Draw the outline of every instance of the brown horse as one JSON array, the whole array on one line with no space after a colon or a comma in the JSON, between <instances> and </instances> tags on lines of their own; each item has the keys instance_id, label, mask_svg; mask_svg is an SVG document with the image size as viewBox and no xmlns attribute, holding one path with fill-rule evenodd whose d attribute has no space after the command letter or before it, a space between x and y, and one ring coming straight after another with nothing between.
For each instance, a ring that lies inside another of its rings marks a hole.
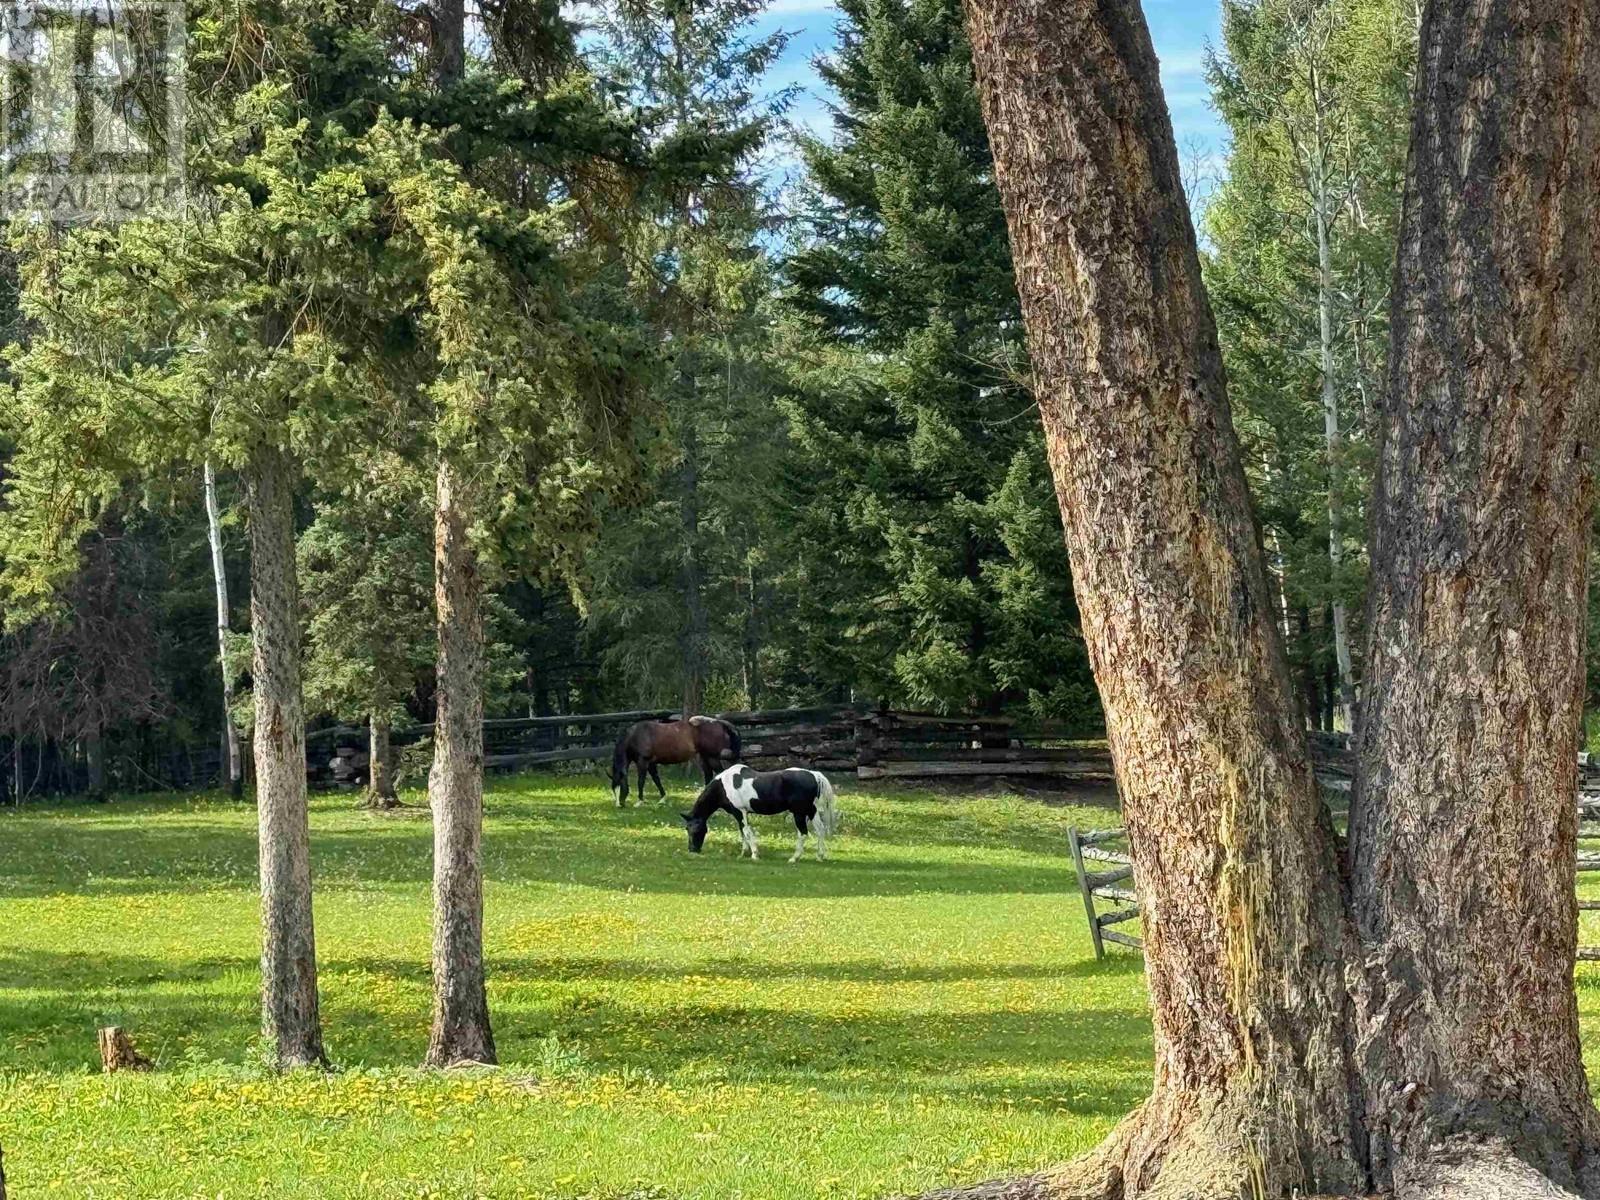
<instances>
[{"instance_id":1,"label":"brown horse","mask_svg":"<svg viewBox=\"0 0 1600 1200\"><path fill-rule=\"evenodd\" d=\"M631 764L638 769L638 801L644 803L645 779L647 775L654 781L662 798L666 793L657 770L658 764L677 764L699 759L707 784L722 767L738 762L741 751L740 737L734 726L724 720L703 716L693 716L686 719L652 719L635 724L619 739L614 750L611 783L617 806L625 806L628 792L628 770Z\"/></svg>"}]
</instances>

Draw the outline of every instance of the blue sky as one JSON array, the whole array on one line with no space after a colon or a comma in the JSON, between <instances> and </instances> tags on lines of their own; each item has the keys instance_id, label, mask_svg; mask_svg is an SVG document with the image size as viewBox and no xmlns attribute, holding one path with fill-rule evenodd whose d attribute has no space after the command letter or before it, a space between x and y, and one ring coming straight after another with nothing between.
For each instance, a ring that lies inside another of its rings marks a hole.
<instances>
[{"instance_id":1,"label":"blue sky","mask_svg":"<svg viewBox=\"0 0 1600 1200\"><path fill-rule=\"evenodd\" d=\"M1207 102L1207 89L1203 73L1203 51L1218 35L1218 9L1215 0L1144 0L1144 8L1162 67L1163 84L1172 117L1179 150L1186 161L1198 158L1213 165L1226 138ZM827 53L833 45L836 10L830 0L773 0L760 29L782 28L794 34L783 61L776 67L770 80L775 88L795 85L803 89L790 115L798 123L826 132L826 93L810 64L817 55Z\"/></svg>"}]
</instances>

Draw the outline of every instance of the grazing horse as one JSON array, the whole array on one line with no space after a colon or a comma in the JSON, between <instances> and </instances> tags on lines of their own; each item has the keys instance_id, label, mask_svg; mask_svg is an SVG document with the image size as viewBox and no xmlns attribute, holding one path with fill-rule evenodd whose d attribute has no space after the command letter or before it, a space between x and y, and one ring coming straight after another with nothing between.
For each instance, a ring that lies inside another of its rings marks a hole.
<instances>
[{"instance_id":1,"label":"grazing horse","mask_svg":"<svg viewBox=\"0 0 1600 1200\"><path fill-rule=\"evenodd\" d=\"M660 796L665 797L666 792L657 770L658 764L677 764L699 759L705 782L711 780L717 768L725 761L737 761L741 753L741 736L731 723L717 718L694 716L685 719L652 719L635 724L617 741L613 756L611 783L618 808L625 805L628 793L628 769L631 764L638 769L638 802L643 805L646 775L654 781Z\"/></svg>"},{"instance_id":2,"label":"grazing horse","mask_svg":"<svg viewBox=\"0 0 1600 1200\"><path fill-rule=\"evenodd\" d=\"M752 814L770 815L791 813L797 830L796 850L789 862L798 861L803 854L808 827L815 831L817 859L826 860L826 838L838 828L834 789L828 779L818 772L795 768L772 772L759 772L739 764L724 771L706 785L690 812L680 814L687 828L690 852L700 853L707 833L709 818L719 810L728 812L739 825L743 852L747 850L753 860L759 858L755 830L748 819Z\"/></svg>"}]
</instances>

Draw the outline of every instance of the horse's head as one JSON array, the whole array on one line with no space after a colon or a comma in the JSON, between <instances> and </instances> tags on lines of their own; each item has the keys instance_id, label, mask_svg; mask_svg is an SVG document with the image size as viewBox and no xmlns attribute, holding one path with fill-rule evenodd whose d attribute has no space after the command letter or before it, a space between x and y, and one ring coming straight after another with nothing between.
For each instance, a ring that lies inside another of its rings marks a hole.
<instances>
[{"instance_id":1,"label":"horse's head","mask_svg":"<svg viewBox=\"0 0 1600 1200\"><path fill-rule=\"evenodd\" d=\"M689 848L692 853L697 853L701 852L708 830L708 820L703 817L697 817L689 813L679 813L686 827L689 841Z\"/></svg>"}]
</instances>

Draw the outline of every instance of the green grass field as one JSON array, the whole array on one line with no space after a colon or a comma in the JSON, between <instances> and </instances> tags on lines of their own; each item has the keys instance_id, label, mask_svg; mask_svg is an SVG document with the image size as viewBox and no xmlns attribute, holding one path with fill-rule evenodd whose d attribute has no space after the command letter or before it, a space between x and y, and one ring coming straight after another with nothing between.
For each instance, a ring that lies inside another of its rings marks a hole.
<instances>
[{"instance_id":1,"label":"green grass field","mask_svg":"<svg viewBox=\"0 0 1600 1200\"><path fill-rule=\"evenodd\" d=\"M500 1071L419 1073L428 1022L430 828L422 811L372 816L341 795L315 801L313 828L324 1026L336 1071L275 1077L258 1066L254 810L221 799L171 798L0 812L0 1129L13 1197L353 1197L745 1198L874 1197L1043 1164L1091 1144L1148 1088L1149 1026L1136 958L1094 963L1062 838L1068 823L1104 824L1108 814L1012 797L954 798L919 792L841 794L846 826L829 863L788 864L793 828L765 820L761 862L740 861L731 824L715 823L705 855L688 855L674 805L616 811L598 781L529 775L492 784L486 842L487 942ZM161 1068L150 1076L99 1074L94 1029L121 1023Z\"/></svg>"},{"instance_id":2,"label":"green grass field","mask_svg":"<svg viewBox=\"0 0 1600 1200\"><path fill-rule=\"evenodd\" d=\"M0 811L0 1138L14 1198L578 1198L654 1200L875 1197L1046 1164L1092 1144L1148 1087L1149 1029L1137 959L1126 954L1095 964L1062 843L1067 824L1104 824L1108 813L1005 796L956 798L920 792L843 793L846 827L830 864L787 864L793 838L766 821L762 862L740 861L731 825L716 825L704 856L687 855L673 805L616 812L595 781L529 777L495 782L488 807L488 954L502 1070L439 1074L417 1072L427 1032L429 827L421 811L368 815L343 796L319 798L313 816L324 1021L336 1071L276 1077L257 1065L253 810L211 797ZM161 1067L150 1076L98 1074L94 1029L122 1023ZM1600 1031L1600 972L1585 966L1577 978L1586 1031Z\"/></svg>"}]
</instances>

